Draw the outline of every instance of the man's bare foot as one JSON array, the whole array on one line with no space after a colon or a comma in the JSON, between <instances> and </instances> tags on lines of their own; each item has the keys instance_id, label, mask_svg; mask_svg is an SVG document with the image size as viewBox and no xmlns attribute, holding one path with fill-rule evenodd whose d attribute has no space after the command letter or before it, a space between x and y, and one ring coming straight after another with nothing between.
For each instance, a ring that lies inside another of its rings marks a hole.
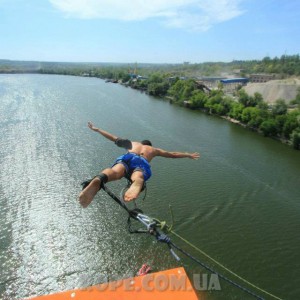
<instances>
[{"instance_id":1,"label":"man's bare foot","mask_svg":"<svg viewBox=\"0 0 300 300\"><path fill-rule=\"evenodd\" d=\"M96 177L90 183L80 194L79 197L79 201L83 208L85 208L90 204L100 188L100 179Z\"/></svg>"},{"instance_id":2,"label":"man's bare foot","mask_svg":"<svg viewBox=\"0 0 300 300\"><path fill-rule=\"evenodd\" d=\"M142 189L144 181L142 179L138 178L132 183L130 187L126 192L124 196L124 200L127 201L131 201L137 198L139 194Z\"/></svg>"}]
</instances>

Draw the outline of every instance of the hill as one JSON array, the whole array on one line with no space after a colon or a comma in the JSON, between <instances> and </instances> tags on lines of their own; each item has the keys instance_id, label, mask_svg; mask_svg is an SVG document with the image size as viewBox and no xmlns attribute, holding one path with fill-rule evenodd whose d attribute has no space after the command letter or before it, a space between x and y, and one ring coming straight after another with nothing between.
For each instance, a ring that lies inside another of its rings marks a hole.
<instances>
[{"instance_id":1,"label":"hill","mask_svg":"<svg viewBox=\"0 0 300 300\"><path fill-rule=\"evenodd\" d=\"M284 99L288 104L291 100L295 99L299 89L300 89L300 79L296 78L288 78L290 79L278 80L272 80L268 82L264 83L250 83L244 87L246 93L252 96L257 92L261 94L265 102L272 103L279 99Z\"/></svg>"}]
</instances>

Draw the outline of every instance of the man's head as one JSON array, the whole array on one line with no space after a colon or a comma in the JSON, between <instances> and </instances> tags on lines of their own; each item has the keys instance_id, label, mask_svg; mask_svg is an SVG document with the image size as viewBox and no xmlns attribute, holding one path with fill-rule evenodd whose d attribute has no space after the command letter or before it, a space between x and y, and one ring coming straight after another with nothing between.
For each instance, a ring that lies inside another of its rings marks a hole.
<instances>
[{"instance_id":1,"label":"man's head","mask_svg":"<svg viewBox=\"0 0 300 300\"><path fill-rule=\"evenodd\" d=\"M148 140L143 140L142 142L141 140L141 144L145 145L152 146L152 143Z\"/></svg>"}]
</instances>

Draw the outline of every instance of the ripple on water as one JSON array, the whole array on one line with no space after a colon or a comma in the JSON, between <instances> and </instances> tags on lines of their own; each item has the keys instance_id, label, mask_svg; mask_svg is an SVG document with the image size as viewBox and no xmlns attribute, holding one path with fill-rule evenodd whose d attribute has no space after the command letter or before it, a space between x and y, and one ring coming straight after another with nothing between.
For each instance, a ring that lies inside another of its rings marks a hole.
<instances>
[{"instance_id":1,"label":"ripple on water","mask_svg":"<svg viewBox=\"0 0 300 300\"><path fill-rule=\"evenodd\" d=\"M219 119L183 109L118 86L109 86L97 79L54 76L6 76L0 76L1 103L0 114L0 249L1 274L0 297L6 299L19 298L93 284L106 280L130 275L146 261L156 270L177 266L164 245L159 245L149 237L129 235L125 227L127 216L105 193L101 191L89 208L84 210L79 207L77 200L81 181L92 177L102 169L108 167L122 151L87 129L86 122L91 120L101 127L118 135L135 139L150 138L160 147L173 151L198 151L203 155L199 161L157 159L152 162L153 176L148 184L147 198L141 205L142 209L152 216L170 221L168 206L172 203L175 220L175 230L213 257L251 281L288 298L299 299L300 292L295 288L300 268L296 267L299 260L299 170L300 162L295 153L269 142L246 131L232 126ZM235 290L222 286L221 298L240 297ZM199 268L184 259L185 266L199 272ZM215 300L219 294L213 293L207 296ZM112 186L118 191L124 184ZM134 109L136 115L128 121ZM182 247L186 246L173 237Z\"/></svg>"}]
</instances>

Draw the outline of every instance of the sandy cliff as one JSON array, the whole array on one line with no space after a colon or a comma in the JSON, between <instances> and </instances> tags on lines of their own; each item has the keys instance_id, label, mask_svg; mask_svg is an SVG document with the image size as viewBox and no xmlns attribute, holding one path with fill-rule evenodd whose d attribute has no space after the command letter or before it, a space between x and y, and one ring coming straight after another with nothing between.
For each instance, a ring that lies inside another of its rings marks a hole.
<instances>
[{"instance_id":1,"label":"sandy cliff","mask_svg":"<svg viewBox=\"0 0 300 300\"><path fill-rule=\"evenodd\" d=\"M274 80L264 83L250 83L244 88L246 92L250 95L252 95L256 92L260 93L263 97L264 101L270 103L274 103L278 99L282 99L289 103L289 101L295 99L297 91L300 87L300 79L296 78L280 80Z\"/></svg>"}]
</instances>

